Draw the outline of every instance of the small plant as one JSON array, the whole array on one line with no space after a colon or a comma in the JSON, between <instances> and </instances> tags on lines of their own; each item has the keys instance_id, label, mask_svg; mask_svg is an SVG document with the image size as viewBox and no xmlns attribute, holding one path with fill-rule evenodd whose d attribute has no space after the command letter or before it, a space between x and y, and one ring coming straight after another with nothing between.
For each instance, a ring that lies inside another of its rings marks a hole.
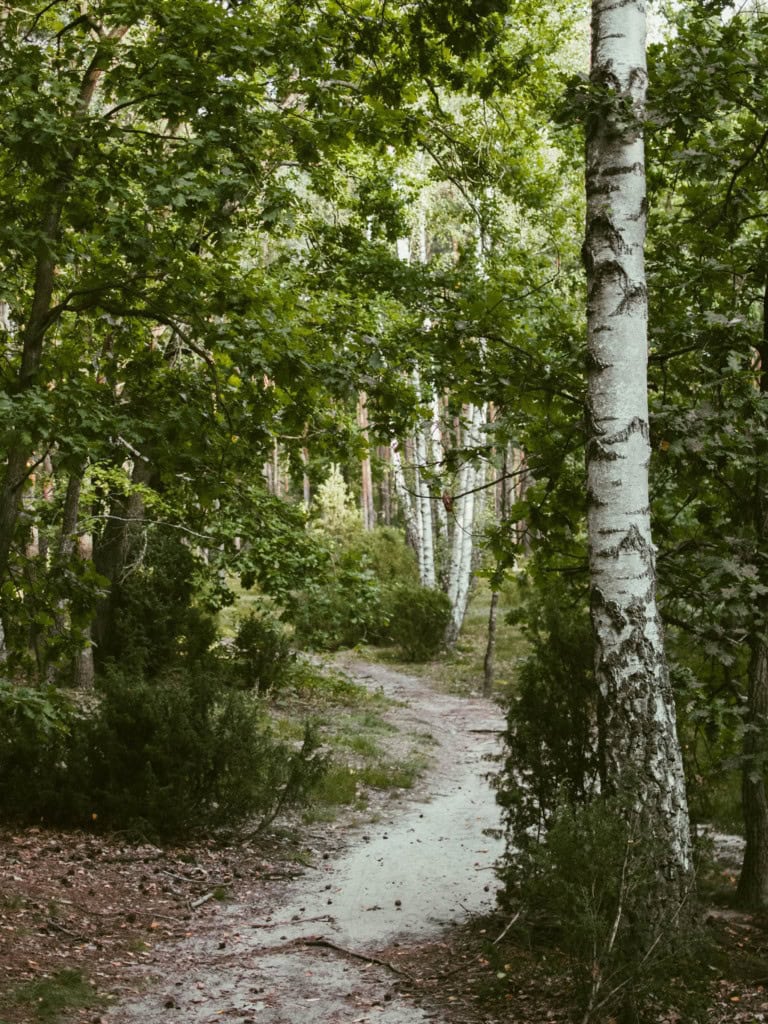
<instances>
[{"instance_id":1,"label":"small plant","mask_svg":"<svg viewBox=\"0 0 768 1024\"><path fill-rule=\"evenodd\" d=\"M18 986L9 997L14 1005L28 1007L31 1015L29 1019L37 1024L54 1024L67 1012L96 1005L101 1001L96 994L93 986L85 980L79 970L71 969L63 969L50 976Z\"/></svg>"},{"instance_id":2,"label":"small plant","mask_svg":"<svg viewBox=\"0 0 768 1024\"><path fill-rule=\"evenodd\" d=\"M325 774L314 788L313 797L318 803L328 805L351 805L357 800L358 777L356 770L345 764L334 764Z\"/></svg>"},{"instance_id":3,"label":"small plant","mask_svg":"<svg viewBox=\"0 0 768 1024\"><path fill-rule=\"evenodd\" d=\"M389 600L390 617L389 636L401 648L406 659L415 662L428 660L439 652L450 617L450 601L442 591L411 585L403 585L394 589Z\"/></svg>"}]
</instances>

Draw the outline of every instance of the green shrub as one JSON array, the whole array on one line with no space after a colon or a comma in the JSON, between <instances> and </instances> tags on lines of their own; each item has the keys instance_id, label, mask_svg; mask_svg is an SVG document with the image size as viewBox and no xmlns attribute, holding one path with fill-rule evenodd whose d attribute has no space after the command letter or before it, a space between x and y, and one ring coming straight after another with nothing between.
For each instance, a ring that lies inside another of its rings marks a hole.
<instances>
[{"instance_id":1,"label":"green shrub","mask_svg":"<svg viewBox=\"0 0 768 1024\"><path fill-rule=\"evenodd\" d=\"M297 641L311 648L331 650L364 642L376 642L388 637L391 591L402 583L418 586L418 569L414 553L408 547L400 530L382 527L368 532L362 530L357 511L347 509L342 516L330 517L324 510L319 520L325 532L318 532L319 543L325 546L327 556L323 561L324 571L293 596L287 615L295 627Z\"/></svg>"},{"instance_id":2,"label":"green shrub","mask_svg":"<svg viewBox=\"0 0 768 1024\"><path fill-rule=\"evenodd\" d=\"M181 834L203 825L226 826L254 815L271 817L277 807L300 800L321 767L312 735L307 736L298 761L294 749L275 740L260 704L247 694L223 685L215 672L201 665L186 675L171 671L152 683L114 674L106 681L103 701L92 724L91 740L95 773L93 799L95 812L108 825L140 824L161 835Z\"/></svg>"},{"instance_id":3,"label":"green shrub","mask_svg":"<svg viewBox=\"0 0 768 1024\"><path fill-rule=\"evenodd\" d=\"M64 694L52 687L40 690L0 680L0 814L11 819L36 820L49 806L56 806L62 786L73 731L80 723L77 708Z\"/></svg>"},{"instance_id":4,"label":"green shrub","mask_svg":"<svg viewBox=\"0 0 768 1024\"><path fill-rule=\"evenodd\" d=\"M442 646L446 628L450 618L451 605L448 597L441 591L416 585L402 585L392 591L389 600L390 615L389 638L400 646L406 659L414 662L425 661L437 654Z\"/></svg>"},{"instance_id":5,"label":"green shrub","mask_svg":"<svg viewBox=\"0 0 768 1024\"><path fill-rule=\"evenodd\" d=\"M521 662L516 690L508 706L503 759L495 782L508 836L508 848L512 855L505 861L502 876L508 888L514 887L517 877L528 870L523 854L547 829L552 813L564 801L573 806L586 801L599 776L599 754L596 740L598 696L593 674L591 627L585 592L553 576L533 589L529 584L520 586L521 603L509 619L521 625L530 645L530 654Z\"/></svg>"},{"instance_id":6,"label":"green shrub","mask_svg":"<svg viewBox=\"0 0 768 1024\"><path fill-rule=\"evenodd\" d=\"M111 661L124 667L129 666L147 676L155 675L182 658L194 662L206 653L215 640L215 623L212 615L195 604L204 567L200 558L174 534L150 532L145 553L136 553L137 565L112 586L109 600L110 624L97 652L99 664Z\"/></svg>"},{"instance_id":7,"label":"green shrub","mask_svg":"<svg viewBox=\"0 0 768 1024\"><path fill-rule=\"evenodd\" d=\"M527 931L529 943L555 947L568 955L570 984L581 1021L594 1023L616 1019L631 1024L657 1019L671 1007L692 1023L705 1020L705 939L687 896L668 891L658 865L665 863L663 848L646 816L623 800L598 798L586 806L563 806L554 811L546 837L528 850L526 874L517 891L515 904L520 912L519 928Z\"/></svg>"},{"instance_id":8,"label":"green shrub","mask_svg":"<svg viewBox=\"0 0 768 1024\"><path fill-rule=\"evenodd\" d=\"M255 689L259 694L284 684L295 657L290 646L290 639L286 628L276 616L265 610L253 611L239 623L234 645L238 660L237 667L241 683L247 688Z\"/></svg>"},{"instance_id":9,"label":"green shrub","mask_svg":"<svg viewBox=\"0 0 768 1024\"><path fill-rule=\"evenodd\" d=\"M8 819L66 825L92 823L109 828L131 828L161 838L179 837L202 827L229 827L257 819L269 822L284 806L304 802L326 766L312 729L306 731L301 748L276 740L258 699L232 687L217 663L210 660L187 671L169 670L152 680L111 670L101 682L102 696L89 714L67 711L55 729L40 729L38 717L19 712L19 703L0 702L0 772L0 810Z\"/></svg>"},{"instance_id":10,"label":"green shrub","mask_svg":"<svg viewBox=\"0 0 768 1024\"><path fill-rule=\"evenodd\" d=\"M418 562L415 552L407 545L403 532L391 527L377 527L376 529L363 533L358 538L356 546L367 558L368 564L381 584L386 587L409 584L418 586L419 580Z\"/></svg>"},{"instance_id":11,"label":"green shrub","mask_svg":"<svg viewBox=\"0 0 768 1024\"><path fill-rule=\"evenodd\" d=\"M366 555L353 548L337 551L326 578L312 583L294 597L289 614L295 628L297 640L306 646L317 649L332 650L379 638L386 629L387 623L384 608L384 591Z\"/></svg>"}]
</instances>

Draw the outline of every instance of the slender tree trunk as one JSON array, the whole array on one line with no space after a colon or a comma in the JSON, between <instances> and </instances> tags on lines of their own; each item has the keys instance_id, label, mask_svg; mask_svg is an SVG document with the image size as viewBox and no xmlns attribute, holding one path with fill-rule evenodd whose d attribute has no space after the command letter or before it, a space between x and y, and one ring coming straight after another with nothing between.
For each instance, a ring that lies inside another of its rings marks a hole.
<instances>
[{"instance_id":1,"label":"slender tree trunk","mask_svg":"<svg viewBox=\"0 0 768 1024\"><path fill-rule=\"evenodd\" d=\"M465 459L459 474L457 495L453 502L454 520L447 593L451 604L451 616L446 632L445 643L450 647L456 643L468 606L473 572L474 532L476 509L476 489L480 483L483 470L477 467L475 460L471 457ZM462 442L465 448L476 448L481 442L481 431L486 415L486 406L473 406L467 410L468 426Z\"/></svg>"},{"instance_id":2,"label":"slender tree trunk","mask_svg":"<svg viewBox=\"0 0 768 1024\"><path fill-rule=\"evenodd\" d=\"M303 446L302 451L302 463L305 468L302 479L303 502L306 509L310 508L311 500L311 485L309 476L305 469L309 464L309 449Z\"/></svg>"},{"instance_id":3,"label":"slender tree trunk","mask_svg":"<svg viewBox=\"0 0 768 1024\"><path fill-rule=\"evenodd\" d=\"M428 482L423 473L429 458L428 438L429 424L423 420L416 425L413 438L414 456L414 474L415 508L420 540L419 552L420 580L423 587L435 588L437 584L434 551L433 503ZM421 394L421 385L418 371L414 371L414 383L417 393Z\"/></svg>"},{"instance_id":4,"label":"slender tree trunk","mask_svg":"<svg viewBox=\"0 0 768 1024\"><path fill-rule=\"evenodd\" d=\"M491 577L491 601L489 610L486 651L484 658L484 671L483 696L490 698L493 694L495 671L495 654L496 646L498 609L500 597L500 583L504 576L503 564L498 559L495 571ZM508 456L509 446L506 446L500 473L499 473L494 496L498 520L502 525L506 522L508 514L507 485L507 478L509 462Z\"/></svg>"},{"instance_id":5,"label":"slender tree trunk","mask_svg":"<svg viewBox=\"0 0 768 1024\"><path fill-rule=\"evenodd\" d=\"M110 587L118 582L127 565L132 541L141 527L144 516L144 503L140 494L134 491L127 496L117 498L111 503L110 516L100 538L94 547L94 562L96 570L109 581ZM97 647L103 646L111 628L112 610L111 596L108 591L98 603L92 629L93 638ZM132 484L149 484L152 474L151 467L140 458L133 464Z\"/></svg>"},{"instance_id":6,"label":"slender tree trunk","mask_svg":"<svg viewBox=\"0 0 768 1024\"><path fill-rule=\"evenodd\" d=\"M489 611L487 641L484 662L483 696L487 698L491 697L493 693L495 672L495 655L497 632L497 622L500 591L496 588L492 590L490 607Z\"/></svg>"},{"instance_id":7,"label":"slender tree trunk","mask_svg":"<svg viewBox=\"0 0 768 1024\"><path fill-rule=\"evenodd\" d=\"M94 652L91 624L87 624L82 631L82 648L76 652L74 666L74 686L80 690L89 690L93 688L95 679ZM77 548L79 557L84 561L93 561L93 543L91 534L82 534L77 539Z\"/></svg>"},{"instance_id":8,"label":"slender tree trunk","mask_svg":"<svg viewBox=\"0 0 768 1024\"><path fill-rule=\"evenodd\" d=\"M441 420L441 405L439 395L434 395L432 404L431 445L435 468L444 466L445 454L442 435ZM443 549L448 543L448 514L445 505L442 501L436 501L438 535Z\"/></svg>"},{"instance_id":9,"label":"slender tree trunk","mask_svg":"<svg viewBox=\"0 0 768 1024\"><path fill-rule=\"evenodd\" d=\"M366 446L366 454L361 463L361 508L363 524L363 528L367 531L373 530L376 524L376 515L373 492L373 483L371 461L368 446L369 437L368 430L367 395L362 391L359 396L357 410L358 425L364 442Z\"/></svg>"},{"instance_id":10,"label":"slender tree trunk","mask_svg":"<svg viewBox=\"0 0 768 1024\"><path fill-rule=\"evenodd\" d=\"M644 0L592 0L592 90L598 96L587 120L587 214L584 253L588 286L587 498L592 620L594 629L596 678L605 704L606 778L611 789L628 791L650 818L665 849L666 863L659 866L678 894L689 884L691 856L685 782L661 627L655 600L655 558L651 535L648 481L650 453L647 400L647 297L644 263L646 193L642 128L647 80L645 50L646 21Z\"/></svg>"},{"instance_id":11,"label":"slender tree trunk","mask_svg":"<svg viewBox=\"0 0 768 1024\"><path fill-rule=\"evenodd\" d=\"M68 615L66 602L60 601L56 610L53 631L54 639L64 637L68 628L74 632L76 628L79 648L68 665L72 680L79 688L90 689L93 685L92 658L86 653L91 648L91 634L90 625L75 626ZM68 480L63 506L61 527L57 549L57 562L63 571L79 547L78 522L83 470L79 469L71 474ZM61 671L61 667L49 662L47 669L48 680L52 682ZM90 673L86 666L90 663L91 669Z\"/></svg>"},{"instance_id":12,"label":"slender tree trunk","mask_svg":"<svg viewBox=\"0 0 768 1024\"><path fill-rule=\"evenodd\" d=\"M18 377L13 388L14 394L24 394L37 383L43 357L46 334L53 322L52 305L56 268L53 254L59 234L61 220L79 154L78 146L65 157L50 187L50 199L41 217L39 251L35 268L31 302L25 325L21 333L22 359ZM5 576L19 513L21 491L28 474L27 468L34 447L24 435L19 435L10 442L4 477L0 489L0 580ZM79 121L87 114L110 54L113 41L121 39L127 29L122 27L106 33L83 77L73 120Z\"/></svg>"},{"instance_id":13,"label":"slender tree trunk","mask_svg":"<svg viewBox=\"0 0 768 1024\"><path fill-rule=\"evenodd\" d=\"M379 497L384 526L391 526L392 521L391 482L391 471L385 469L382 473L379 485ZM378 458L380 463L384 466L391 465L391 452L389 446L378 446Z\"/></svg>"},{"instance_id":14,"label":"slender tree trunk","mask_svg":"<svg viewBox=\"0 0 768 1024\"><path fill-rule=\"evenodd\" d=\"M753 639L748 674L748 695L746 725L743 743L742 787L742 808L746 844L738 886L738 898L743 905L755 910L768 908L768 793L766 789L766 759L768 755L768 626L762 624L759 635ZM759 472L756 480L755 517L756 548L763 553L768 546L768 502L765 473ZM762 343L759 349L759 387L762 397L768 396L768 279L764 286ZM768 621L768 600L762 599L758 610L764 622Z\"/></svg>"},{"instance_id":15,"label":"slender tree trunk","mask_svg":"<svg viewBox=\"0 0 768 1024\"><path fill-rule=\"evenodd\" d=\"M398 440L393 440L391 444L391 463L396 492L401 508L405 522L407 540L417 553L419 549L418 526L413 502L408 489L401 457Z\"/></svg>"}]
</instances>

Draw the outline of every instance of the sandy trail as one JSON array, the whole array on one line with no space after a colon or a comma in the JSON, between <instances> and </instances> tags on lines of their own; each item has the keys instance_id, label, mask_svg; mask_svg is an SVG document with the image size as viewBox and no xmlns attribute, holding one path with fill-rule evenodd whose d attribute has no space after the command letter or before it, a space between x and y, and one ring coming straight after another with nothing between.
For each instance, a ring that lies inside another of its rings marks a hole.
<instances>
[{"instance_id":1,"label":"sandy trail","mask_svg":"<svg viewBox=\"0 0 768 1024\"><path fill-rule=\"evenodd\" d=\"M498 825L498 813L485 776L504 721L500 709L487 701L436 694L423 681L346 656L339 664L357 681L402 703L387 714L402 733L428 732L437 740L432 764L420 786L405 799L389 801L379 822L345 833L339 849L296 880L278 884L218 913L215 930L177 946L161 949L149 970L162 979L133 1001L114 1007L104 1019L109 1024L151 1024L173 1020L191 1024L234 1019L249 1024L408 1024L437 1019L398 992L397 947L435 934L470 915L491 909L494 899L493 861L500 852L499 842L484 835L484 830ZM343 949L375 959L380 954L394 969L344 954Z\"/></svg>"}]
</instances>

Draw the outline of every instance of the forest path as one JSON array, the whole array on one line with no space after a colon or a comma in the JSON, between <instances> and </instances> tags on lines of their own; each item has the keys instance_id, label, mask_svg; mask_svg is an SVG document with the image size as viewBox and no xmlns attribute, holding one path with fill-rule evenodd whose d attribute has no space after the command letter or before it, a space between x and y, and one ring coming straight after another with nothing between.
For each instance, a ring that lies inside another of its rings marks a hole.
<instances>
[{"instance_id":1,"label":"forest path","mask_svg":"<svg viewBox=\"0 0 768 1024\"><path fill-rule=\"evenodd\" d=\"M484 777L504 723L501 709L486 700L441 694L419 679L346 655L335 662L356 681L399 702L385 716L398 730L393 742L406 742L406 736L431 734L435 741L432 764L417 787L404 798L388 800L377 821L347 830L328 828L330 844L313 869L288 882L272 883L217 914L214 926L180 944L158 947L148 970L158 981L133 1000L116 1006L102 1019L109 1024L152 1024L174 1020L188 1024L233 1020L251 1024L407 1024L440 1019L398 991L398 954L406 952L408 942L435 936L452 923L493 907L495 882L491 866L502 847L483 833L499 823L492 791Z\"/></svg>"}]
</instances>

